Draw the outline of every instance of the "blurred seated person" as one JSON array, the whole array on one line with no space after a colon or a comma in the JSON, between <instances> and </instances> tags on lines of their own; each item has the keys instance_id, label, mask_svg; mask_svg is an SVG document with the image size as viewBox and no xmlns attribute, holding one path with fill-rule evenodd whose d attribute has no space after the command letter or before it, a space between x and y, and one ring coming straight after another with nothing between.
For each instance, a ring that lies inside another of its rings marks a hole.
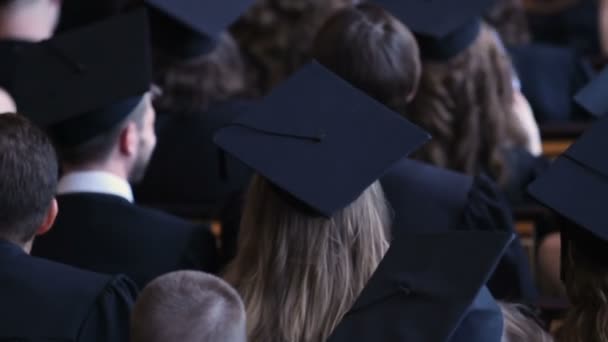
<instances>
[{"instance_id":1,"label":"blurred seated person","mask_svg":"<svg viewBox=\"0 0 608 342\"><path fill-rule=\"evenodd\" d=\"M132 315L131 342L164 342L169 341L192 342L246 342L246 320L243 302L237 292L224 281L211 275L194 271L176 271L162 276L149 283L140 294L134 307Z\"/></svg>"},{"instance_id":2,"label":"blurred seated person","mask_svg":"<svg viewBox=\"0 0 608 342\"><path fill-rule=\"evenodd\" d=\"M406 114L409 101L415 96L421 72L419 52L415 39L408 29L394 17L380 7L367 3L339 11L321 29L315 42L314 51L317 60L349 82L400 114ZM508 205L491 180L484 176L471 177L407 158L405 158L393 166L380 180L395 214L394 221L396 226L404 226L410 230L427 232L433 228L484 230L513 232L513 223ZM489 286L494 296L503 299L535 301L536 293L526 257L517 239L512 244L495 272L490 279Z\"/></svg>"},{"instance_id":3,"label":"blurred seated person","mask_svg":"<svg viewBox=\"0 0 608 342\"><path fill-rule=\"evenodd\" d=\"M556 340L561 342L584 341L607 341L608 328L606 324L608 308L608 253L608 237L605 205L608 194L606 177L608 170L605 156L598 152L608 148L608 118L603 117L590 128L561 156L554 162L547 172L530 185L530 192L533 197L559 215L562 221L559 226L561 237L561 270L560 277L565 286L570 306L562 325L558 331Z\"/></svg>"},{"instance_id":4,"label":"blurred seated person","mask_svg":"<svg viewBox=\"0 0 608 342\"><path fill-rule=\"evenodd\" d=\"M0 198L0 281L3 287L0 293L2 324L0 328L0 339L8 338L12 341L82 341L127 342L129 330L128 318L136 293L135 285L123 276L110 276L93 273L35 257L29 255L35 236L47 233L51 228L58 212L58 204L54 197L57 185L58 162L52 144L45 134L22 116L11 114L0 115L0 189L3 194Z\"/></svg>"},{"instance_id":5,"label":"blurred seated person","mask_svg":"<svg viewBox=\"0 0 608 342\"><path fill-rule=\"evenodd\" d=\"M325 341L350 310L353 319L384 302L389 305L395 317L380 330L375 323L374 330L383 334L369 336L363 340L384 340L388 336L415 336L423 327L409 329L399 317L413 317L408 293L441 297L433 284L445 284L419 275L440 275L445 270L410 248L399 244L389 252L390 241L410 242L406 227L391 225L391 213L378 178L428 139L427 134L315 62L297 72L250 111L219 131L214 140L223 149L245 162L256 171L249 188L239 238L237 255L225 272L225 278L243 296L248 320L248 340L253 341ZM476 269L484 275L466 281L468 295L457 294L457 289L446 297L461 299L453 328L465 327L454 341L499 341L502 330L502 317L494 300L483 284L512 235L501 233L509 240L489 244L493 254L479 259L489 263ZM464 264L458 264L447 277L462 279ZM438 308L426 310L426 316L449 308L443 300ZM353 329L364 329L361 324L348 324L347 333ZM371 281L369 289L372 294L364 295L367 282ZM388 250L390 262L381 264ZM400 340L425 340L426 333L417 338ZM376 283L371 274L381 272ZM444 250L437 246L421 250ZM451 259L438 256L434 261ZM395 301L381 301L390 296Z\"/></svg>"},{"instance_id":6,"label":"blurred seated person","mask_svg":"<svg viewBox=\"0 0 608 342\"><path fill-rule=\"evenodd\" d=\"M57 24L61 7L61 0L5 0L0 2L0 87L4 88L11 94L15 76L15 69L18 58L19 50L30 43L40 41L51 37Z\"/></svg>"},{"instance_id":7,"label":"blurred seated person","mask_svg":"<svg viewBox=\"0 0 608 342\"><path fill-rule=\"evenodd\" d=\"M155 115L151 100L146 10L138 10L57 37L30 50L23 56L24 75L19 94L24 112L40 125L47 129L57 147L63 172L58 187L58 200L62 209L58 216L54 232L39 239L32 254L102 273L124 273L136 281L141 287L161 274L180 269L200 269L211 272L217 271L217 252L214 238L206 226L199 226L164 213L135 205L129 182L136 182L142 177L155 145L154 120ZM64 55L61 64L57 62L57 51L62 51ZM40 72L50 77L38 78ZM29 84L26 80L35 80L36 84ZM79 68L85 68L87 72L81 73Z\"/></svg>"},{"instance_id":8,"label":"blurred seated person","mask_svg":"<svg viewBox=\"0 0 608 342\"><path fill-rule=\"evenodd\" d=\"M471 175L485 173L498 183L514 206L526 201L524 188L544 165L544 160L537 159L540 149L539 130L529 112L520 110L523 99L515 88L513 69L509 57L495 32L481 20L480 16L488 5L486 2L462 6L455 2L445 1L446 10L437 14L436 4L421 1L397 2L390 0L375 1L386 7L413 31L419 44L422 63L422 72L417 91L409 103L401 105L400 111L404 116L428 131L433 136L433 140L416 153L414 157L438 166ZM449 20L441 15L452 16Z\"/></svg>"},{"instance_id":9,"label":"blurred seated person","mask_svg":"<svg viewBox=\"0 0 608 342\"><path fill-rule=\"evenodd\" d=\"M484 17L490 25L494 27L505 45L515 68L517 81L521 91L530 103L535 118L540 124L552 122L568 122L574 120L582 120L590 118L573 104L571 98L594 74L592 63L584 54L569 46L559 46L546 43L532 41L528 20L522 0L500 0L486 13Z\"/></svg>"}]
</instances>

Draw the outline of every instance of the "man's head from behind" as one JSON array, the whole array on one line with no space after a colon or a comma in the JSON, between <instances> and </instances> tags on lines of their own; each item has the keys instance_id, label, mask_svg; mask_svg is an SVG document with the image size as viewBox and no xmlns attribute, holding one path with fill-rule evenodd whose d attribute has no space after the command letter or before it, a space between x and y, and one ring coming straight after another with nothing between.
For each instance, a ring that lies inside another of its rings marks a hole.
<instances>
[{"instance_id":1,"label":"man's head from behind","mask_svg":"<svg viewBox=\"0 0 608 342\"><path fill-rule=\"evenodd\" d=\"M158 342L162 341L199 342L205 341L224 342L246 342L246 323L244 306L237 292L221 279L201 272L189 271L180 271L161 276L148 285L139 296L132 314L132 326L131 334L132 342Z\"/></svg>"},{"instance_id":2,"label":"man's head from behind","mask_svg":"<svg viewBox=\"0 0 608 342\"><path fill-rule=\"evenodd\" d=\"M150 160L156 143L156 138L154 127L155 113L151 103L151 94L146 93L132 111L122 120L108 129L78 143L64 143L65 137L78 131L81 126L71 124L68 129L64 127L50 130L52 136L58 149L59 155L65 171L92 170L90 169L110 171L133 182L139 181L143 176ZM83 123L89 126L97 121Z\"/></svg>"},{"instance_id":3,"label":"man's head from behind","mask_svg":"<svg viewBox=\"0 0 608 342\"><path fill-rule=\"evenodd\" d=\"M51 226L57 213L57 204L54 198L57 184L58 167L55 152L49 140L43 132L34 126L26 118L12 114L0 115L0 238L26 247L36 234L46 233Z\"/></svg>"}]
</instances>

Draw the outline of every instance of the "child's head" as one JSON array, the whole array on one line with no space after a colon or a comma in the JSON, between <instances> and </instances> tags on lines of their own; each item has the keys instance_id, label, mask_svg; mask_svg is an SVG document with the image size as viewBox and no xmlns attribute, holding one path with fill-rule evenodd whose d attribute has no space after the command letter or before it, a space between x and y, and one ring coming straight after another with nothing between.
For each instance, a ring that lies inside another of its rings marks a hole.
<instances>
[{"instance_id":1,"label":"child's head","mask_svg":"<svg viewBox=\"0 0 608 342\"><path fill-rule=\"evenodd\" d=\"M200 272L190 271L180 271L161 276L146 286L138 298L132 314L131 341L136 342L175 341L188 342L215 341L213 342L230 341L244 342L246 338L245 332L246 322L243 304L237 292L222 280L214 276Z\"/></svg>"}]
</instances>

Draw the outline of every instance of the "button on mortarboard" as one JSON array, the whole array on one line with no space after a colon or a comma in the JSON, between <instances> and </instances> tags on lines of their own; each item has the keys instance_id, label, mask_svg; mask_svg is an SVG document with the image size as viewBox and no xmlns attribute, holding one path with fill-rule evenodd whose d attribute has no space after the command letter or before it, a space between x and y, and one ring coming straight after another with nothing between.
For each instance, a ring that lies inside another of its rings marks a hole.
<instances>
[{"instance_id":1,"label":"button on mortarboard","mask_svg":"<svg viewBox=\"0 0 608 342\"><path fill-rule=\"evenodd\" d=\"M34 45L24 51L17 66L18 77L15 87L15 97L21 111L39 125L48 128L59 143L68 145L79 144L109 129L129 115L142 100L145 93L150 89L151 79L151 71L147 13L141 9L57 36L51 39Z\"/></svg>"},{"instance_id":2,"label":"button on mortarboard","mask_svg":"<svg viewBox=\"0 0 608 342\"><path fill-rule=\"evenodd\" d=\"M470 46L478 36L481 25L481 17L484 12L491 7L496 0L373 0L373 2L382 6L403 22L406 26L414 32L420 45L421 53L425 59L447 60L455 56Z\"/></svg>"},{"instance_id":3,"label":"button on mortarboard","mask_svg":"<svg viewBox=\"0 0 608 342\"><path fill-rule=\"evenodd\" d=\"M368 187L385 173L392 165L428 140L428 134L340 78L319 64L315 62L304 67L284 83L276 88L256 106L216 134L215 141L219 146L251 167L274 184L320 214L329 217L336 211L350 204Z\"/></svg>"}]
</instances>

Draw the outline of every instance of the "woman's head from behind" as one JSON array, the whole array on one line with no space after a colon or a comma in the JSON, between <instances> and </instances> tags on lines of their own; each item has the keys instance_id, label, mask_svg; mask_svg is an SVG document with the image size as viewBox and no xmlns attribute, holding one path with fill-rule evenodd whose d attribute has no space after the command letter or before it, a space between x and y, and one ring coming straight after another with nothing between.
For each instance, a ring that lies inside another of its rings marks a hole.
<instances>
[{"instance_id":1,"label":"woman's head from behind","mask_svg":"<svg viewBox=\"0 0 608 342\"><path fill-rule=\"evenodd\" d=\"M378 182L374 183L346 208L338 211L330 218L316 216L305 206L258 175L254 177L250 186L239 238L239 254L227 270L226 279L237 288L244 300L248 317L248 336L251 341L320 341L325 340L351 306L373 273L388 248L389 214L381 187Z\"/></svg>"},{"instance_id":2,"label":"woman's head from behind","mask_svg":"<svg viewBox=\"0 0 608 342\"><path fill-rule=\"evenodd\" d=\"M415 39L409 30L398 20L381 8L370 4L362 4L355 7L341 10L328 20L317 35L313 50L315 58L327 67L355 86L361 89L376 99L397 111L402 112L415 93L421 73L419 52Z\"/></svg>"},{"instance_id":3,"label":"woman's head from behind","mask_svg":"<svg viewBox=\"0 0 608 342\"><path fill-rule=\"evenodd\" d=\"M512 112L514 98L513 83L513 70L507 55L495 32L484 23L476 40L465 50L448 60L423 60L423 72L418 92L408 113L408 118L420 125L432 134L435 139L419 151L418 157L437 165L470 174L476 174L481 171L489 172L496 180L505 181L506 171L502 147L506 145L524 145L525 139Z\"/></svg>"}]
</instances>

